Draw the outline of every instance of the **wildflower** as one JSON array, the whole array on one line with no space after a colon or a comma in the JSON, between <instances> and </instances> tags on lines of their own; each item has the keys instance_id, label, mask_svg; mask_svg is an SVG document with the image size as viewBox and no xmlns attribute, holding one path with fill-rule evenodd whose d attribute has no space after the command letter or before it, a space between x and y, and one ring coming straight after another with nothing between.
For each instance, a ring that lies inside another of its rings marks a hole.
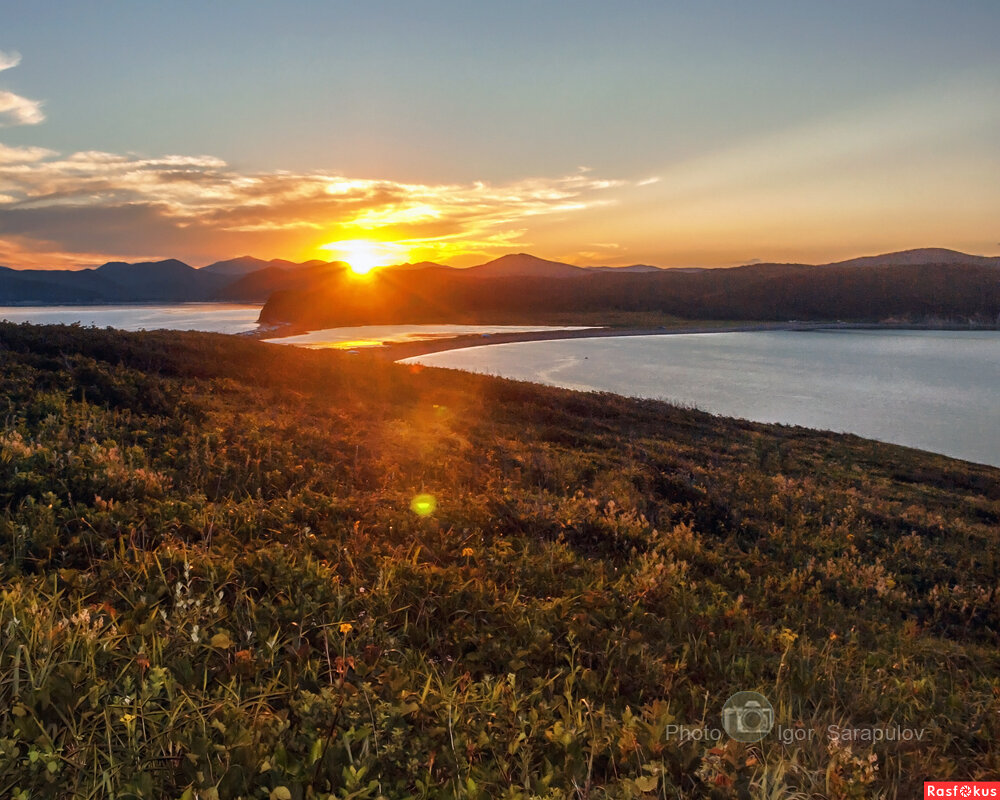
<instances>
[{"instance_id":1,"label":"wildflower","mask_svg":"<svg viewBox=\"0 0 1000 800\"><path fill-rule=\"evenodd\" d=\"M464 557L471 557L475 555L474 549L470 547L465 547L460 554Z\"/></svg>"},{"instance_id":2,"label":"wildflower","mask_svg":"<svg viewBox=\"0 0 1000 800\"><path fill-rule=\"evenodd\" d=\"M121 716L121 721L127 725L130 725L137 717L133 714L126 713Z\"/></svg>"},{"instance_id":3,"label":"wildflower","mask_svg":"<svg viewBox=\"0 0 1000 800\"><path fill-rule=\"evenodd\" d=\"M783 628L777 637L781 645L787 649L795 642L799 635L788 628Z\"/></svg>"},{"instance_id":4,"label":"wildflower","mask_svg":"<svg viewBox=\"0 0 1000 800\"><path fill-rule=\"evenodd\" d=\"M838 635L834 632L830 631L829 637L830 641L833 641L837 639Z\"/></svg>"},{"instance_id":5,"label":"wildflower","mask_svg":"<svg viewBox=\"0 0 1000 800\"><path fill-rule=\"evenodd\" d=\"M342 634L346 635L350 633L353 629L353 624L346 622L340 624L339 629Z\"/></svg>"}]
</instances>

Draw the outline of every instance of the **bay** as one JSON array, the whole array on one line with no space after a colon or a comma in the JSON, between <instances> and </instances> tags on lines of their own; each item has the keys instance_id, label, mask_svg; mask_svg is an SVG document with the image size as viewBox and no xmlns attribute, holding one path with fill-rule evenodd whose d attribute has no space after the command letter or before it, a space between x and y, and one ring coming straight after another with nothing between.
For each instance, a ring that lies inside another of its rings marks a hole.
<instances>
[{"instance_id":1,"label":"bay","mask_svg":"<svg viewBox=\"0 0 1000 800\"><path fill-rule=\"evenodd\" d=\"M0 306L0 319L18 323L25 322L36 324L77 324L87 327L111 327L129 331L162 329L179 330L193 330L223 333L242 333L256 330L261 304L180 303L176 304L143 305L20 306Z\"/></svg>"},{"instance_id":2,"label":"bay","mask_svg":"<svg viewBox=\"0 0 1000 800\"><path fill-rule=\"evenodd\" d=\"M432 366L449 367L588 391L601 391L664 400L727 416L844 432L946 454L975 462L1000 466L1000 331L819 330L691 334L582 339L506 344L434 353L405 360Z\"/></svg>"}]
</instances>

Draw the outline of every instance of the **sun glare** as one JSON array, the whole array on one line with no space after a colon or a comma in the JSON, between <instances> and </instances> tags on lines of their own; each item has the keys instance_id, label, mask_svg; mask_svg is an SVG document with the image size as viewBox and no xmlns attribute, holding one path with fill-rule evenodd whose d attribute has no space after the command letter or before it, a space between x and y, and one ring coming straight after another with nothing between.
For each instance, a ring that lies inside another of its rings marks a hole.
<instances>
[{"instance_id":1,"label":"sun glare","mask_svg":"<svg viewBox=\"0 0 1000 800\"><path fill-rule=\"evenodd\" d=\"M394 246L384 243L374 241L358 239L337 241L322 245L322 249L328 251L337 259L346 262L354 273L360 275L365 275L377 268L393 263L399 258Z\"/></svg>"}]
</instances>

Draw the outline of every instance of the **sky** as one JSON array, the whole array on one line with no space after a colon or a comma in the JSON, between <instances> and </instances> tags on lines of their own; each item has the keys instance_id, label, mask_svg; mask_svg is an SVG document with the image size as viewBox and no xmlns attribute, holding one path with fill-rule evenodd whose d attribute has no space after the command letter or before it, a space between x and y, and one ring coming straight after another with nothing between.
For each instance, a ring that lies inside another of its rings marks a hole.
<instances>
[{"instance_id":1,"label":"sky","mask_svg":"<svg viewBox=\"0 0 1000 800\"><path fill-rule=\"evenodd\" d=\"M431 260L463 267L516 251L583 265L727 266L758 261L824 262L915 247L946 247L984 255L1000 255L1000 7L996 0L719 0L435 2L236 2L0 2L0 265L51 268L174 257L197 266L242 254L298 260L341 257L365 248L387 263Z\"/></svg>"}]
</instances>

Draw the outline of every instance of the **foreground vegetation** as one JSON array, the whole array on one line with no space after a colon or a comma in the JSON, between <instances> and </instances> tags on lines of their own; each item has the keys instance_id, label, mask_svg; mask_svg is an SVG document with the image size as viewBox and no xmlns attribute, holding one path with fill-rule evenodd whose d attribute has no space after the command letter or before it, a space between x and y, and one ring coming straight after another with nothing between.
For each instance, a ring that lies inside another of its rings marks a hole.
<instances>
[{"instance_id":1,"label":"foreground vegetation","mask_svg":"<svg viewBox=\"0 0 1000 800\"><path fill-rule=\"evenodd\" d=\"M297 351L209 334L119 332L4 325L0 326L0 553L3 572L0 621L0 797L292 798L459 797L863 798L919 796L924 778L972 779L1000 775L998 546L1000 471L851 437L732 421L658 403L576 393L470 375L376 363L364 356ZM771 700L781 729L758 744L680 737L674 726L719 728L724 700L736 690L759 690ZM848 741L829 732L873 726L921 730L918 741Z\"/></svg>"}]
</instances>

